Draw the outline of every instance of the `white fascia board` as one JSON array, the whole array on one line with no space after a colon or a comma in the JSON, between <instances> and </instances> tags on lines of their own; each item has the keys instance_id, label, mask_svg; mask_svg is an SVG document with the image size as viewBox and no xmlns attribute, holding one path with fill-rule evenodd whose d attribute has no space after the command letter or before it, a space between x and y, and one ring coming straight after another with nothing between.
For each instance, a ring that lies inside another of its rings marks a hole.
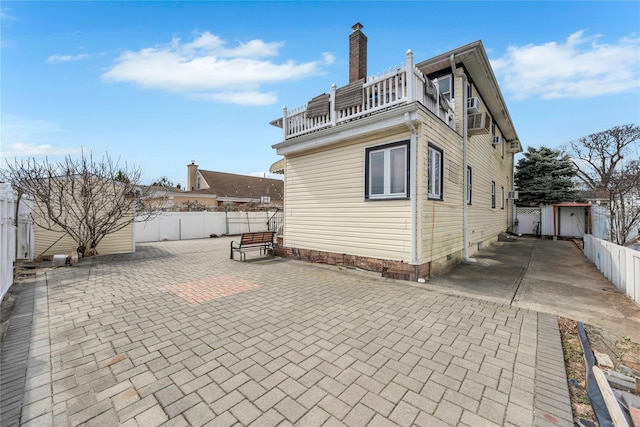
<instances>
[{"instance_id":1,"label":"white fascia board","mask_svg":"<svg viewBox=\"0 0 640 427\"><path fill-rule=\"evenodd\" d=\"M370 134L376 134L382 131L396 127L401 127L406 128L406 121L404 114L409 112L411 121L417 121L417 105L414 103L393 110L376 114L332 127L325 130L298 137L290 141L285 141L273 146L276 150L276 154L285 156L319 148L325 147L357 137L361 137Z\"/></svg>"}]
</instances>

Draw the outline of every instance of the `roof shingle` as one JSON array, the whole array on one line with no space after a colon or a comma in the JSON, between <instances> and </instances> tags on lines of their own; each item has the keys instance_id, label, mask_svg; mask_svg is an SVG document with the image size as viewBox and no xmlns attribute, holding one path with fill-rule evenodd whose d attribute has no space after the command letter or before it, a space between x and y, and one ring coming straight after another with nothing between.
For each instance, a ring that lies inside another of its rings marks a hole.
<instances>
[{"instance_id":1,"label":"roof shingle","mask_svg":"<svg viewBox=\"0 0 640 427\"><path fill-rule=\"evenodd\" d=\"M199 169L199 172L210 188L205 190L198 190L198 192L215 194L219 197L232 197L258 199L262 196L269 196L274 201L283 200L284 188L284 181L278 179L266 178L235 174L220 172L210 171Z\"/></svg>"}]
</instances>

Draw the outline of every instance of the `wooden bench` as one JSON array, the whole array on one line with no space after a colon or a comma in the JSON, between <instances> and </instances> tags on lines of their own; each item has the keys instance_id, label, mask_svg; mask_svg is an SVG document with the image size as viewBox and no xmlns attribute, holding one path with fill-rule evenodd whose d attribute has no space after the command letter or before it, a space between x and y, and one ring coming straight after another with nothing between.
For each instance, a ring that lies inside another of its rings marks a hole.
<instances>
[{"instance_id":1,"label":"wooden bench","mask_svg":"<svg viewBox=\"0 0 640 427\"><path fill-rule=\"evenodd\" d=\"M231 242L230 259L234 260L233 256L234 252L240 252L242 260L246 261L246 251L259 249L261 254L266 254L268 249L273 249L273 241L275 233L274 231L266 231L264 232L255 232L243 233L239 243L233 241Z\"/></svg>"}]
</instances>

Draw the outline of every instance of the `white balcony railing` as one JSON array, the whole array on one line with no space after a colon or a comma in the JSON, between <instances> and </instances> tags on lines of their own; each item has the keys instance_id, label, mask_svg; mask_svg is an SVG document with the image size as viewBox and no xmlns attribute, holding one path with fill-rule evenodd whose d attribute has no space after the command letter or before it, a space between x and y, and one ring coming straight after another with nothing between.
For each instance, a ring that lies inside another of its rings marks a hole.
<instances>
[{"instance_id":1,"label":"white balcony railing","mask_svg":"<svg viewBox=\"0 0 640 427\"><path fill-rule=\"evenodd\" d=\"M336 103L336 96L338 91L342 90L333 85L330 94L324 96L329 105L326 112L308 114L309 103L297 108L289 110L284 106L282 126L285 140L332 126L396 106L418 101L435 114L449 126L455 130L455 105L439 93L437 81L430 81L414 65L412 52L408 51L406 57L406 66L389 70L375 76L368 77L362 85L355 88L361 92L361 99L345 107Z\"/></svg>"}]
</instances>

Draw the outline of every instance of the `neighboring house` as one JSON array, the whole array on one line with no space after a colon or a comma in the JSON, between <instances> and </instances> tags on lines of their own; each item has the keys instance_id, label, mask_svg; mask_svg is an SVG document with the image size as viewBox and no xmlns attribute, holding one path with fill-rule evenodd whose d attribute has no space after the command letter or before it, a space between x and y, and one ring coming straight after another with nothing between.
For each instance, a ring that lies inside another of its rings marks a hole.
<instances>
[{"instance_id":1,"label":"neighboring house","mask_svg":"<svg viewBox=\"0 0 640 427\"><path fill-rule=\"evenodd\" d=\"M150 186L150 190L151 198L147 199L147 202L154 206L157 206L166 211L191 211L216 210L219 202L216 194L201 194L197 192L187 192L177 187L155 186Z\"/></svg>"},{"instance_id":2,"label":"neighboring house","mask_svg":"<svg viewBox=\"0 0 640 427\"><path fill-rule=\"evenodd\" d=\"M179 194L180 200L190 200L220 208L225 207L242 207L248 205L269 208L283 206L284 184L283 180L211 171L199 169L193 161L188 167L188 176L187 191ZM173 195L175 204L177 204L178 195ZM206 199L213 196L215 199Z\"/></svg>"},{"instance_id":3,"label":"neighboring house","mask_svg":"<svg viewBox=\"0 0 640 427\"><path fill-rule=\"evenodd\" d=\"M498 234L513 227L514 205L508 197L513 189L514 154L523 150L482 43L478 41L415 64L411 50L406 53L406 65L372 77L367 77L366 66L367 37L361 31L363 25L355 24L349 39L349 84L316 97L296 110L283 109L283 117L270 123L283 129L283 141L272 146L284 159L285 186L284 229L279 254L313 261L354 266L382 272L383 276L415 280L443 272L462 260L468 259L483 246L497 241Z\"/></svg>"}]
</instances>

